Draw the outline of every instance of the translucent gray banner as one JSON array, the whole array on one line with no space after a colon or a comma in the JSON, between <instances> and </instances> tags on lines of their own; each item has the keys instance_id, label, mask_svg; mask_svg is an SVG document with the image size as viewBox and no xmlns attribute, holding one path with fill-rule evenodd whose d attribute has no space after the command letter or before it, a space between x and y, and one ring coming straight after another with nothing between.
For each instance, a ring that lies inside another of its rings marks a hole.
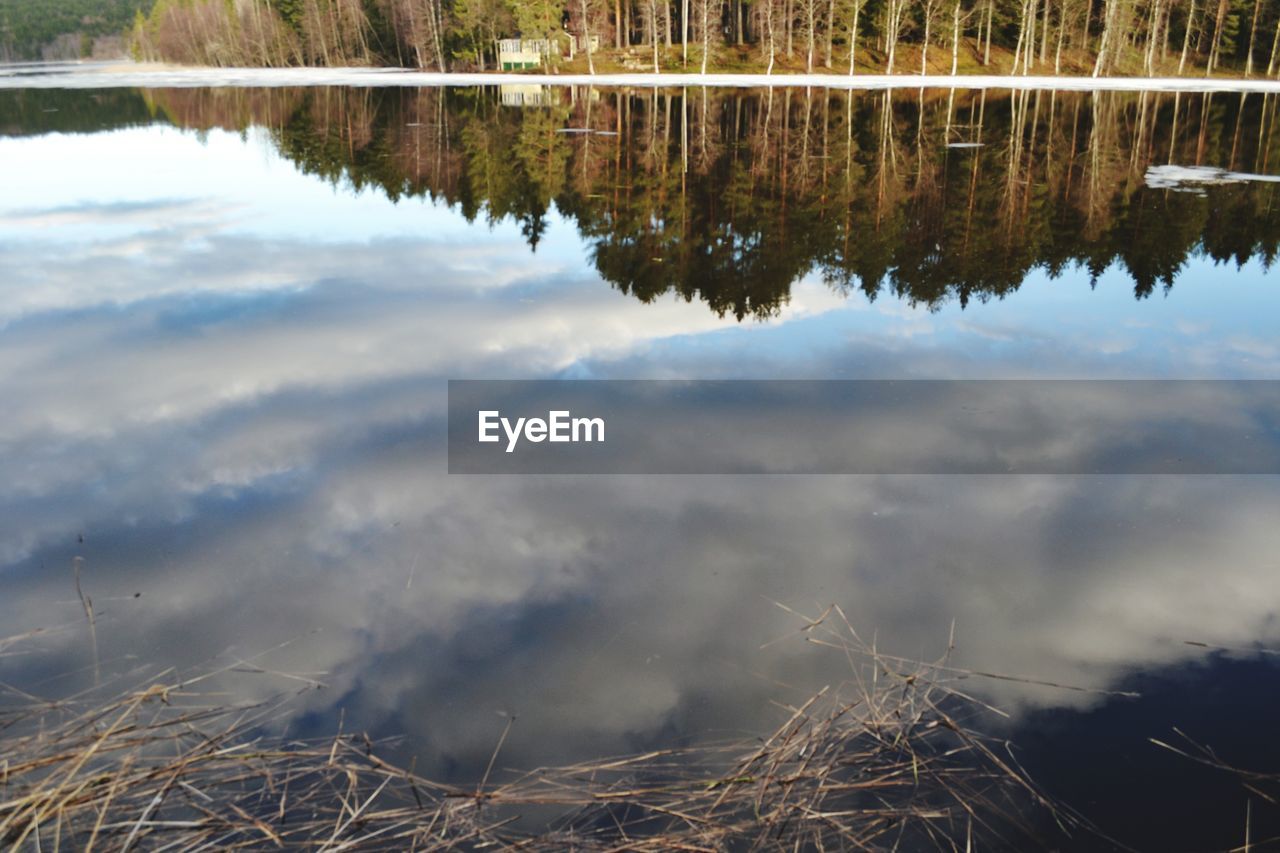
<instances>
[{"instance_id":1,"label":"translucent gray banner","mask_svg":"<svg viewBox=\"0 0 1280 853\"><path fill-rule=\"evenodd\" d=\"M1083 381L1069 380L857 381L455 380L449 382L448 462L451 474L1280 474L1280 381Z\"/></svg>"}]
</instances>

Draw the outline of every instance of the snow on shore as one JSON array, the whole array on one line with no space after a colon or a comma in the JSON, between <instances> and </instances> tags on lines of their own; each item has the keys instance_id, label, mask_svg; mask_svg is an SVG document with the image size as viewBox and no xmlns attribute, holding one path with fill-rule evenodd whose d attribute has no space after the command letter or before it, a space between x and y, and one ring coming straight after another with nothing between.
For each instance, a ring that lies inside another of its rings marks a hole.
<instances>
[{"instance_id":1,"label":"snow on shore","mask_svg":"<svg viewBox=\"0 0 1280 853\"><path fill-rule=\"evenodd\" d=\"M935 88L1100 91L1280 92L1280 81L1262 79L1077 77L1057 76L951 75L727 74L585 74L437 73L384 68L204 68L128 63L66 63L46 66L0 66L0 88L79 88L272 87L323 86L399 87L520 84L527 85L594 85L604 87L810 87L869 90Z\"/></svg>"}]
</instances>

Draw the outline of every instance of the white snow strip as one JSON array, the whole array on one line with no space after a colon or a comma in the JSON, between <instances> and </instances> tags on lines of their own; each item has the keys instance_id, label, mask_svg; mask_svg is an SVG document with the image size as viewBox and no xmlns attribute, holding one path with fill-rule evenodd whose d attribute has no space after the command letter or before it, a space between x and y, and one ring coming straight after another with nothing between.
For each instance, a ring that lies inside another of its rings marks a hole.
<instances>
[{"instance_id":1,"label":"white snow strip","mask_svg":"<svg viewBox=\"0 0 1280 853\"><path fill-rule=\"evenodd\" d=\"M1103 91L1257 92L1280 93L1280 80L1199 78L1153 78L963 75L711 74L582 74L438 73L386 68L181 68L135 64L105 66L100 64L50 66L46 73L33 73L32 67L0 66L0 88L107 88L359 86L364 87L414 87L518 84L529 85L594 85L604 87L817 87L868 90L932 88Z\"/></svg>"},{"instance_id":2,"label":"white snow strip","mask_svg":"<svg viewBox=\"0 0 1280 853\"><path fill-rule=\"evenodd\" d=\"M1148 188L1182 190L1211 185L1221 185L1254 182L1280 183L1280 176L1233 172L1210 166L1184 166L1172 164L1149 166L1145 176L1145 181Z\"/></svg>"}]
</instances>

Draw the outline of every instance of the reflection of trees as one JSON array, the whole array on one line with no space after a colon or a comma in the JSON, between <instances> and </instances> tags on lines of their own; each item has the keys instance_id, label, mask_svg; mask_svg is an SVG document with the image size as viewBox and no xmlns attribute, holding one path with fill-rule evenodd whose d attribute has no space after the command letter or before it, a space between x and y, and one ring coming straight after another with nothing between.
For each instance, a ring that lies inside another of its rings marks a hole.
<instances>
[{"instance_id":1,"label":"reflection of trees","mask_svg":"<svg viewBox=\"0 0 1280 853\"><path fill-rule=\"evenodd\" d=\"M49 133L92 133L106 130L151 124L154 116L143 96L136 91L125 89L110 89L90 92L64 89L11 89L0 89L0 134L7 136L31 136Z\"/></svg>"},{"instance_id":2,"label":"reflection of trees","mask_svg":"<svg viewBox=\"0 0 1280 853\"><path fill-rule=\"evenodd\" d=\"M260 94L156 94L171 119L185 126L243 128L247 119L268 125L280 150L306 172L361 188L375 185L392 198L425 195L457 207L468 219L517 220L535 248L552 206L576 223L601 274L616 287L646 302L671 293L738 318L776 313L797 278L814 271L838 289L891 294L925 305L999 298L1016 290L1035 267L1055 276L1077 266L1096 276L1117 262L1132 276L1139 298L1172 284L1189 256L1200 254L1221 262L1275 258L1280 231L1274 184L1235 184L1200 193L1148 189L1144 177L1148 165L1169 162L1265 173L1274 161L1276 96L1149 93L974 92L864 93L795 89L725 93L678 89L632 92L569 90L547 107L504 108L493 90L314 90Z\"/></svg>"}]
</instances>

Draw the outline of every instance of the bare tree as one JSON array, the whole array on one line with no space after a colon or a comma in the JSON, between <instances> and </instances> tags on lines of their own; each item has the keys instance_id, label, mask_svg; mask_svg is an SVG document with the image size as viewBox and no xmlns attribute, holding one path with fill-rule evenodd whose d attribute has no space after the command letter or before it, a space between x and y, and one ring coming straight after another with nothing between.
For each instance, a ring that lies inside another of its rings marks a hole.
<instances>
[{"instance_id":1,"label":"bare tree","mask_svg":"<svg viewBox=\"0 0 1280 853\"><path fill-rule=\"evenodd\" d=\"M922 76L927 74L927 60L931 37L932 24L942 3L942 0L923 0L922 12L923 24L923 35L920 72Z\"/></svg>"},{"instance_id":2,"label":"bare tree","mask_svg":"<svg viewBox=\"0 0 1280 853\"><path fill-rule=\"evenodd\" d=\"M1259 16L1261 5L1261 0L1255 0L1251 23L1246 64L1245 76L1252 76L1254 61L1254 54L1256 42Z\"/></svg>"},{"instance_id":3,"label":"bare tree","mask_svg":"<svg viewBox=\"0 0 1280 853\"><path fill-rule=\"evenodd\" d=\"M1205 75L1210 77L1219 60L1224 25L1231 0L1220 0L1214 28L1214 33L1207 62Z\"/></svg>"},{"instance_id":4,"label":"bare tree","mask_svg":"<svg viewBox=\"0 0 1280 853\"><path fill-rule=\"evenodd\" d=\"M886 74L892 74L895 62L896 47L901 34L907 8L907 0L888 0L885 6L884 33L885 37L887 58L886 63Z\"/></svg>"},{"instance_id":5,"label":"bare tree","mask_svg":"<svg viewBox=\"0 0 1280 853\"><path fill-rule=\"evenodd\" d=\"M582 20L582 28L584 44L587 58L589 73L594 75L595 71L591 39L590 24L590 11L588 5L588 0L580 0L580 5Z\"/></svg>"},{"instance_id":6,"label":"bare tree","mask_svg":"<svg viewBox=\"0 0 1280 853\"><path fill-rule=\"evenodd\" d=\"M852 18L848 28L849 46L849 74L853 75L855 72L856 49L859 29L859 15L863 4L862 0L853 0L852 5Z\"/></svg>"},{"instance_id":7,"label":"bare tree","mask_svg":"<svg viewBox=\"0 0 1280 853\"><path fill-rule=\"evenodd\" d=\"M1184 40L1182 48L1177 72L1180 77L1183 74L1192 33L1195 24L1196 8L1196 4L1195 0L1190 0L1190 7L1187 20L1185 27Z\"/></svg>"},{"instance_id":8,"label":"bare tree","mask_svg":"<svg viewBox=\"0 0 1280 853\"><path fill-rule=\"evenodd\" d=\"M777 34L776 29L778 15L777 4L778 0L755 0L754 5L759 15L765 36L768 61L765 74L771 74L775 63Z\"/></svg>"},{"instance_id":9,"label":"bare tree","mask_svg":"<svg viewBox=\"0 0 1280 853\"><path fill-rule=\"evenodd\" d=\"M798 0L803 21L806 49L806 73L812 73L816 40L817 16L819 5L823 0Z\"/></svg>"},{"instance_id":10,"label":"bare tree","mask_svg":"<svg viewBox=\"0 0 1280 853\"><path fill-rule=\"evenodd\" d=\"M659 47L658 24L659 19L658 0L645 0L646 4L645 9L647 21L649 28L652 53L653 70L656 75L661 72L659 61Z\"/></svg>"},{"instance_id":11,"label":"bare tree","mask_svg":"<svg viewBox=\"0 0 1280 853\"><path fill-rule=\"evenodd\" d=\"M972 10L962 16L961 0L954 0L951 30L952 52L951 75L955 76L958 72L959 47L964 24L972 13Z\"/></svg>"},{"instance_id":12,"label":"bare tree","mask_svg":"<svg viewBox=\"0 0 1280 853\"><path fill-rule=\"evenodd\" d=\"M1280 48L1280 20L1277 20L1276 29L1267 70L1267 77L1271 77L1276 68L1277 60L1277 49Z\"/></svg>"},{"instance_id":13,"label":"bare tree","mask_svg":"<svg viewBox=\"0 0 1280 853\"><path fill-rule=\"evenodd\" d=\"M1117 27L1116 22L1118 2L1113 0L1105 4L1103 15L1103 29L1092 74L1095 78L1099 76L1108 68L1112 42L1118 40L1115 31Z\"/></svg>"},{"instance_id":14,"label":"bare tree","mask_svg":"<svg viewBox=\"0 0 1280 853\"><path fill-rule=\"evenodd\" d=\"M682 34L681 38L682 44L682 63L686 68L688 63L689 20L690 5L689 7L689 0L682 0L682 7L681 20Z\"/></svg>"},{"instance_id":15,"label":"bare tree","mask_svg":"<svg viewBox=\"0 0 1280 853\"><path fill-rule=\"evenodd\" d=\"M717 21L722 11L723 0L698 0L701 21L701 35L703 48L701 66L701 73L706 75L711 47L711 20L712 4L715 3L715 12Z\"/></svg>"}]
</instances>

